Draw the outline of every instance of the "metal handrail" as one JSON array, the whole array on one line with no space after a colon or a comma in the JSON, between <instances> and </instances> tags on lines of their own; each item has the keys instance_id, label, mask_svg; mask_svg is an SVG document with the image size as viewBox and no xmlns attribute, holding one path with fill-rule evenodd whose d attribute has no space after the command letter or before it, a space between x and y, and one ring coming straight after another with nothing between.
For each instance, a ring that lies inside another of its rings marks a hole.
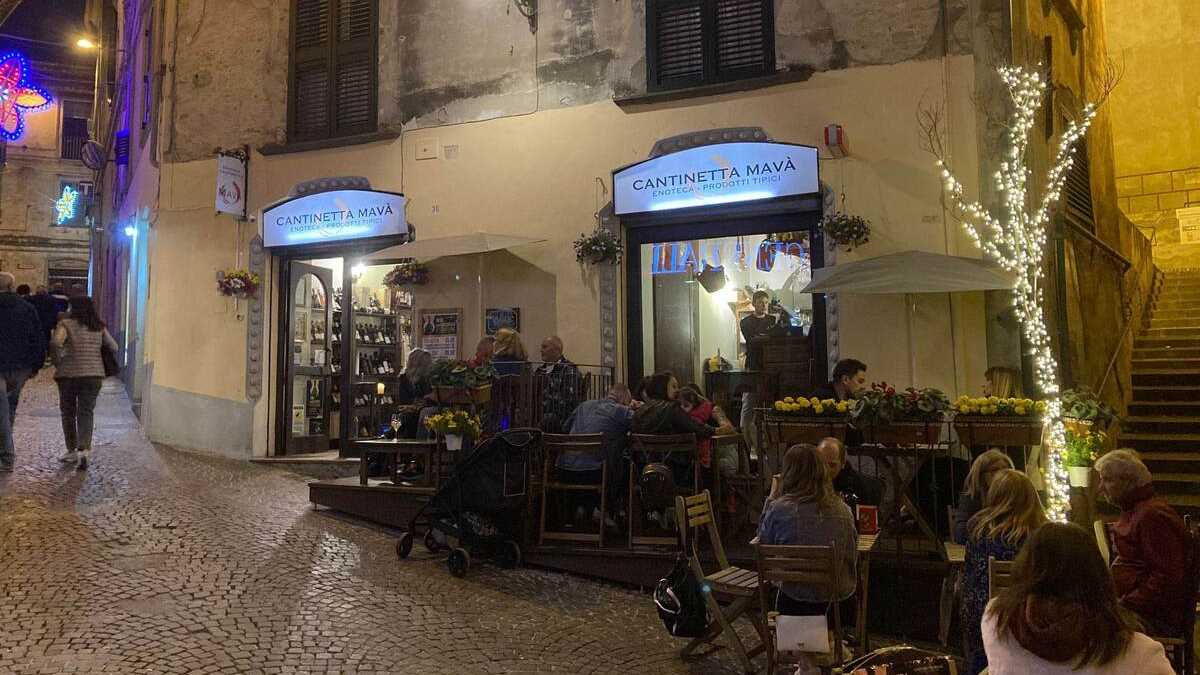
<instances>
[{"instance_id":1,"label":"metal handrail","mask_svg":"<svg viewBox=\"0 0 1200 675\"><path fill-rule=\"evenodd\" d=\"M1097 395L1101 395L1114 369L1116 360L1135 323L1132 317L1126 321L1120 338L1115 345L1107 365L1106 370L1098 385L1094 390ZM1144 323L1147 310L1151 305L1153 301L1148 301L1143 304L1141 314L1136 323ZM1152 228L1152 235L1148 237L1151 247L1155 243L1158 228ZM1131 267L1137 268L1121 255L1121 259L1130 265L1122 272L1122 276L1127 273ZM1152 281L1151 292L1152 298L1157 289ZM1142 226L1134 225L1141 232ZM1153 259L1151 255L1150 260L1153 267ZM1109 248L1105 243L1104 248Z\"/></svg>"}]
</instances>

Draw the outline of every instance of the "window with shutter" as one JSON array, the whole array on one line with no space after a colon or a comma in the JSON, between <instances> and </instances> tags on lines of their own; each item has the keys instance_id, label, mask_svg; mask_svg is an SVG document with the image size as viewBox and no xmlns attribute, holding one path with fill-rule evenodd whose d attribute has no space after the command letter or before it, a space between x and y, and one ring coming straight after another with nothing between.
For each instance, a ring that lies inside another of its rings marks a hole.
<instances>
[{"instance_id":1,"label":"window with shutter","mask_svg":"<svg viewBox=\"0 0 1200 675\"><path fill-rule=\"evenodd\" d=\"M293 0L291 77L289 97L289 138L294 141L317 140L375 131L377 104L377 43L378 37L377 0Z\"/></svg>"},{"instance_id":2,"label":"window with shutter","mask_svg":"<svg viewBox=\"0 0 1200 675\"><path fill-rule=\"evenodd\" d=\"M775 67L773 1L769 0L647 0L647 38L648 90L661 91L754 77L772 73Z\"/></svg>"},{"instance_id":3,"label":"window with shutter","mask_svg":"<svg viewBox=\"0 0 1200 675\"><path fill-rule=\"evenodd\" d=\"M1072 164L1068 172L1063 192L1065 198L1063 202L1066 217L1074 221L1089 231L1095 232L1095 225L1090 180L1090 166L1086 141L1081 140Z\"/></svg>"}]
</instances>

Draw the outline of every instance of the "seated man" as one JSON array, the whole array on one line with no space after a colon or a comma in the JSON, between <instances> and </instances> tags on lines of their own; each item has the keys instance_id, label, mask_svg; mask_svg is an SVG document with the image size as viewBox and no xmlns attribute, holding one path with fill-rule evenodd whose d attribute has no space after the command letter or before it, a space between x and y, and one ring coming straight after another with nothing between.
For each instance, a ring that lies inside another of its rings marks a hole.
<instances>
[{"instance_id":1,"label":"seated man","mask_svg":"<svg viewBox=\"0 0 1200 675\"><path fill-rule=\"evenodd\" d=\"M879 506L883 489L883 481L871 478L860 473L847 463L847 456L843 443L835 437L825 437L818 446L818 453L833 477L833 486L853 512L859 504L874 506Z\"/></svg>"},{"instance_id":2,"label":"seated man","mask_svg":"<svg viewBox=\"0 0 1200 675\"><path fill-rule=\"evenodd\" d=\"M1094 466L1100 476L1100 493L1122 509L1120 517L1112 529L1114 548L1111 570L1120 604L1140 616L1147 634L1154 636L1174 636L1184 632L1188 604L1194 601L1188 570L1190 540L1183 520L1163 499L1155 495L1150 472L1133 449L1117 449L1101 457Z\"/></svg>"},{"instance_id":3,"label":"seated man","mask_svg":"<svg viewBox=\"0 0 1200 675\"><path fill-rule=\"evenodd\" d=\"M841 401L856 398L868 388L866 377L867 366L863 362L853 359L842 359L835 366L831 375L831 381L826 383L815 389L812 395L820 399L830 399Z\"/></svg>"},{"instance_id":4,"label":"seated man","mask_svg":"<svg viewBox=\"0 0 1200 675\"><path fill-rule=\"evenodd\" d=\"M603 434L602 451L604 456L591 456L580 453L560 455L556 463L556 468L564 482L583 484L599 484L601 480L601 462L608 462L608 480L606 497L612 512L617 512L623 502L622 498L628 488L628 465L624 456L626 441L631 425L633 414L633 403L630 390L626 385L618 383L612 386L604 399L586 401L577 406L567 421L566 426L571 434Z\"/></svg>"}]
</instances>

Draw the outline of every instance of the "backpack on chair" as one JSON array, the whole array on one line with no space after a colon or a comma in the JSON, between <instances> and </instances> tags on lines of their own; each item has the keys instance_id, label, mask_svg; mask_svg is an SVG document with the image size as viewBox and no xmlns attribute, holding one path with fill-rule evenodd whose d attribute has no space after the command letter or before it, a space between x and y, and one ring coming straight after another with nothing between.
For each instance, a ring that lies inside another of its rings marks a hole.
<instances>
[{"instance_id":1,"label":"backpack on chair","mask_svg":"<svg viewBox=\"0 0 1200 675\"><path fill-rule=\"evenodd\" d=\"M708 608L702 593L701 586L694 574L686 556L681 554L677 558L673 570L657 584L653 595L659 616L667 630L673 637L692 638L702 636L709 626Z\"/></svg>"}]
</instances>

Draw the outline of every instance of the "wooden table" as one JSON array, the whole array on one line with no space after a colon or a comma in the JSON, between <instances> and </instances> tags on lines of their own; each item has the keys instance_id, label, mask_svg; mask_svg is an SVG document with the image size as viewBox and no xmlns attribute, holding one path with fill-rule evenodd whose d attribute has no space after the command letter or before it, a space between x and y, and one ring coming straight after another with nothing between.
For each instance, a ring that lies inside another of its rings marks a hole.
<instances>
[{"instance_id":1,"label":"wooden table","mask_svg":"<svg viewBox=\"0 0 1200 675\"><path fill-rule=\"evenodd\" d=\"M390 479L392 483L398 485L396 461L400 455L415 455L423 458L425 467L424 478L421 482L426 487L436 487L436 476L434 461L438 445L435 441L429 440L401 439L392 440L386 439L370 439L352 441L353 448L359 452L360 460L360 472L359 479L360 485L368 486L368 472L369 460L372 455L386 455L391 457Z\"/></svg>"}]
</instances>

